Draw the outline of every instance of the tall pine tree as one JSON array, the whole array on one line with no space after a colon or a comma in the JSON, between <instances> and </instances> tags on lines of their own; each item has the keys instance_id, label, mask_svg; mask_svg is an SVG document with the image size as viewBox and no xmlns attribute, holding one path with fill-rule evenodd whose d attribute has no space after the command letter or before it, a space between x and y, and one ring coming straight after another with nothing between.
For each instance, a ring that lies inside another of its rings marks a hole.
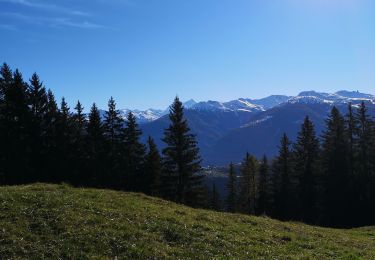
<instances>
[{"instance_id":1,"label":"tall pine tree","mask_svg":"<svg viewBox=\"0 0 375 260\"><path fill-rule=\"evenodd\" d=\"M292 167L292 153L290 147L291 143L288 138L286 134L284 134L281 139L280 143L279 152L278 156L275 159L272 166L273 175L273 179L272 183L275 197L273 214L278 218L283 220L287 220L292 218L295 204L292 195L292 190L293 188L291 183Z\"/></svg>"},{"instance_id":2,"label":"tall pine tree","mask_svg":"<svg viewBox=\"0 0 375 260\"><path fill-rule=\"evenodd\" d=\"M242 163L241 170L241 175L239 179L239 195L238 197L239 201L238 203L240 212L251 214L255 214L256 194L256 182L255 177L257 170L258 164L257 166L257 161L255 157L251 156L247 153Z\"/></svg>"},{"instance_id":3,"label":"tall pine tree","mask_svg":"<svg viewBox=\"0 0 375 260\"><path fill-rule=\"evenodd\" d=\"M108 150L106 158L106 168L108 173L106 178L107 186L115 188L120 188L118 184L120 183L121 167L121 140L123 136L123 130L124 120L121 118L120 113L116 108L116 104L112 96L108 102L108 111L105 112L104 124L105 134L108 144Z\"/></svg>"},{"instance_id":4,"label":"tall pine tree","mask_svg":"<svg viewBox=\"0 0 375 260\"><path fill-rule=\"evenodd\" d=\"M162 166L161 157L156 145L154 141L151 137L149 137L147 142L148 146L148 152L146 156L146 165L145 169L146 177L143 181L145 182L146 189L145 190L146 194L149 194L153 196L160 196L161 182Z\"/></svg>"},{"instance_id":5,"label":"tall pine tree","mask_svg":"<svg viewBox=\"0 0 375 260\"><path fill-rule=\"evenodd\" d=\"M129 112L126 122L126 126L124 130L124 138L123 143L124 151L125 173L125 178L124 182L125 188L134 191L144 191L145 188L142 180L144 176L145 156L146 149L144 145L140 142L140 138L143 132L140 130L135 117L132 112Z\"/></svg>"},{"instance_id":6,"label":"tall pine tree","mask_svg":"<svg viewBox=\"0 0 375 260\"><path fill-rule=\"evenodd\" d=\"M297 182L297 190L296 188L297 197L297 218L308 223L312 223L317 218L317 182L319 167L319 142L316 136L313 123L310 120L308 116L306 116L297 137L297 140L293 147L294 173Z\"/></svg>"},{"instance_id":7,"label":"tall pine tree","mask_svg":"<svg viewBox=\"0 0 375 260\"><path fill-rule=\"evenodd\" d=\"M105 156L105 148L106 144L104 134L104 128L101 119L99 111L95 103L92 106L88 117L86 141L87 149L87 163L86 182L93 186L104 187L103 182L105 182L103 157Z\"/></svg>"},{"instance_id":8,"label":"tall pine tree","mask_svg":"<svg viewBox=\"0 0 375 260\"><path fill-rule=\"evenodd\" d=\"M199 155L199 150L195 136L191 134L190 129L184 115L183 106L177 96L170 108L169 118L171 123L167 129L165 129L163 141L165 142L166 146L162 152L164 156L163 161L164 167L163 182L164 196L174 201L194 206L198 205L202 194L202 180L203 176L199 174L201 167L201 159Z\"/></svg>"},{"instance_id":9,"label":"tall pine tree","mask_svg":"<svg viewBox=\"0 0 375 260\"><path fill-rule=\"evenodd\" d=\"M328 119L326 121L327 128L323 135L323 143L322 162L324 178L324 199L323 203L324 211L324 222L326 225L343 227L349 224L348 213L350 208L348 203L350 200L349 188L348 157L348 144L345 132L345 121L337 108L333 107Z\"/></svg>"},{"instance_id":10,"label":"tall pine tree","mask_svg":"<svg viewBox=\"0 0 375 260\"><path fill-rule=\"evenodd\" d=\"M259 171L259 175L258 190L257 194L258 194L256 206L256 210L258 215L264 214L268 216L271 212L272 198L272 192L271 194L272 189L271 184L270 171L267 157L264 155L260 164Z\"/></svg>"}]
</instances>

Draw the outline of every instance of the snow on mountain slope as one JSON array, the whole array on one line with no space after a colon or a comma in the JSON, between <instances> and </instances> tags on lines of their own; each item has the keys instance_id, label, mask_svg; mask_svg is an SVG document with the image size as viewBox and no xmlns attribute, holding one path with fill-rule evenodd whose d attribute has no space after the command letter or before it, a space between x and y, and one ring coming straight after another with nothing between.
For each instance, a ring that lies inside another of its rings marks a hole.
<instances>
[{"instance_id":1,"label":"snow on mountain slope","mask_svg":"<svg viewBox=\"0 0 375 260\"><path fill-rule=\"evenodd\" d=\"M216 112L239 112L252 113L265 111L284 104L327 104L331 105L351 103L355 106L359 104L363 101L369 102L375 105L375 95L367 94L356 91L350 91L342 90L335 93L328 93L312 91L304 91L295 96L277 95L273 95L260 99L255 99L241 98L225 102L213 101L213 100L198 102L192 99L189 100L183 103L184 109L190 110ZM122 117L125 119L127 115L131 110L137 119L139 124L143 124L154 121L169 113L169 109L168 108L164 110L150 108L146 110L136 110L125 109L119 110ZM104 110L99 110L103 119L106 112Z\"/></svg>"}]
</instances>

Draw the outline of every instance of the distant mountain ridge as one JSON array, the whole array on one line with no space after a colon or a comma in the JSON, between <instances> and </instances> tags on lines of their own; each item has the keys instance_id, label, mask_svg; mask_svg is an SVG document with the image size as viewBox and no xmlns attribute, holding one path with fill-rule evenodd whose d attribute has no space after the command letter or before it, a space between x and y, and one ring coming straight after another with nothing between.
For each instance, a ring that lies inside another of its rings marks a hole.
<instances>
[{"instance_id":1,"label":"distant mountain ridge","mask_svg":"<svg viewBox=\"0 0 375 260\"><path fill-rule=\"evenodd\" d=\"M317 92L312 90L313 91L303 91L296 96L278 95L272 95L261 99L239 98L238 99L225 102L221 102L212 100L197 102L192 99L184 102L185 109L204 111L231 111L258 112L265 111L279 105L286 103L301 103L310 104L319 103L338 104L351 102L355 104L363 100L369 101L373 103L375 102L375 95L362 93L357 91L349 91L343 90L332 93ZM164 109L153 109L152 108L145 110L141 110L121 109L120 112L124 119L131 110L138 120L138 123L142 124L151 122L156 120L168 113L168 108Z\"/></svg>"},{"instance_id":2,"label":"distant mountain ridge","mask_svg":"<svg viewBox=\"0 0 375 260\"><path fill-rule=\"evenodd\" d=\"M279 140L284 131L294 141L306 114L313 122L319 136L324 128L326 117L333 106L337 107L342 113L346 115L348 103L352 103L355 108L364 100L370 113L375 116L375 95L357 92L344 90L333 93L328 93L312 91L303 91L296 96L274 95L260 99L241 98L226 102L210 101L197 102L191 99L184 103L185 109L185 116L193 133L196 134L204 165L222 165L241 161L245 153L249 152L259 157L265 154L272 157L277 153ZM143 131L143 142L150 136L154 138L159 148L163 148L164 144L161 140L165 129L169 126L168 110L149 109L144 111L132 110L138 121ZM124 109L119 112L125 118L130 109ZM103 117L105 111L101 111Z\"/></svg>"}]
</instances>

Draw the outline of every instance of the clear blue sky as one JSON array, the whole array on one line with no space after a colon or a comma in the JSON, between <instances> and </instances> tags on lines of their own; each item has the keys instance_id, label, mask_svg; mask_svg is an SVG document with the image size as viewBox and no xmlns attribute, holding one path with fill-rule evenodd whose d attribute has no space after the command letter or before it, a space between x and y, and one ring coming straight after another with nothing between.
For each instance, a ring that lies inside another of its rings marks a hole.
<instances>
[{"instance_id":1,"label":"clear blue sky","mask_svg":"<svg viewBox=\"0 0 375 260\"><path fill-rule=\"evenodd\" d=\"M72 107L79 98L87 108L95 101L102 108L106 107L107 99L113 94L120 108L165 108L177 93L182 99L206 100L210 99L223 101L242 97L257 98L272 94L287 94L294 95L303 90L314 90L331 92L344 89L375 93L375 1L369 0L53 0L0 0L0 60L20 69L28 79L34 70L39 74L47 87L52 89L58 98L64 95Z\"/></svg>"}]
</instances>

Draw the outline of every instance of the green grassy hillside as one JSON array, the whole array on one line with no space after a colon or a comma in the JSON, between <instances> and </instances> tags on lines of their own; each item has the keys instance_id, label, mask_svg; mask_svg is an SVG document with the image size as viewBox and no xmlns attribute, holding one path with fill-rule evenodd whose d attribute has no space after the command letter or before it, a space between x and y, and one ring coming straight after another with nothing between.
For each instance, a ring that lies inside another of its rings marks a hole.
<instances>
[{"instance_id":1,"label":"green grassy hillside","mask_svg":"<svg viewBox=\"0 0 375 260\"><path fill-rule=\"evenodd\" d=\"M332 258L354 259L358 258L375 259L375 228L366 228L347 230L338 230L314 227L298 223L285 223L261 217L254 217L237 214L218 213L205 210L198 210L139 194L90 189L76 189L65 186L38 184L28 186L0 187L0 259L32 258L36 259L47 258L79 259L90 258L154 258L261 258L315 258L319 259Z\"/></svg>"}]
</instances>

